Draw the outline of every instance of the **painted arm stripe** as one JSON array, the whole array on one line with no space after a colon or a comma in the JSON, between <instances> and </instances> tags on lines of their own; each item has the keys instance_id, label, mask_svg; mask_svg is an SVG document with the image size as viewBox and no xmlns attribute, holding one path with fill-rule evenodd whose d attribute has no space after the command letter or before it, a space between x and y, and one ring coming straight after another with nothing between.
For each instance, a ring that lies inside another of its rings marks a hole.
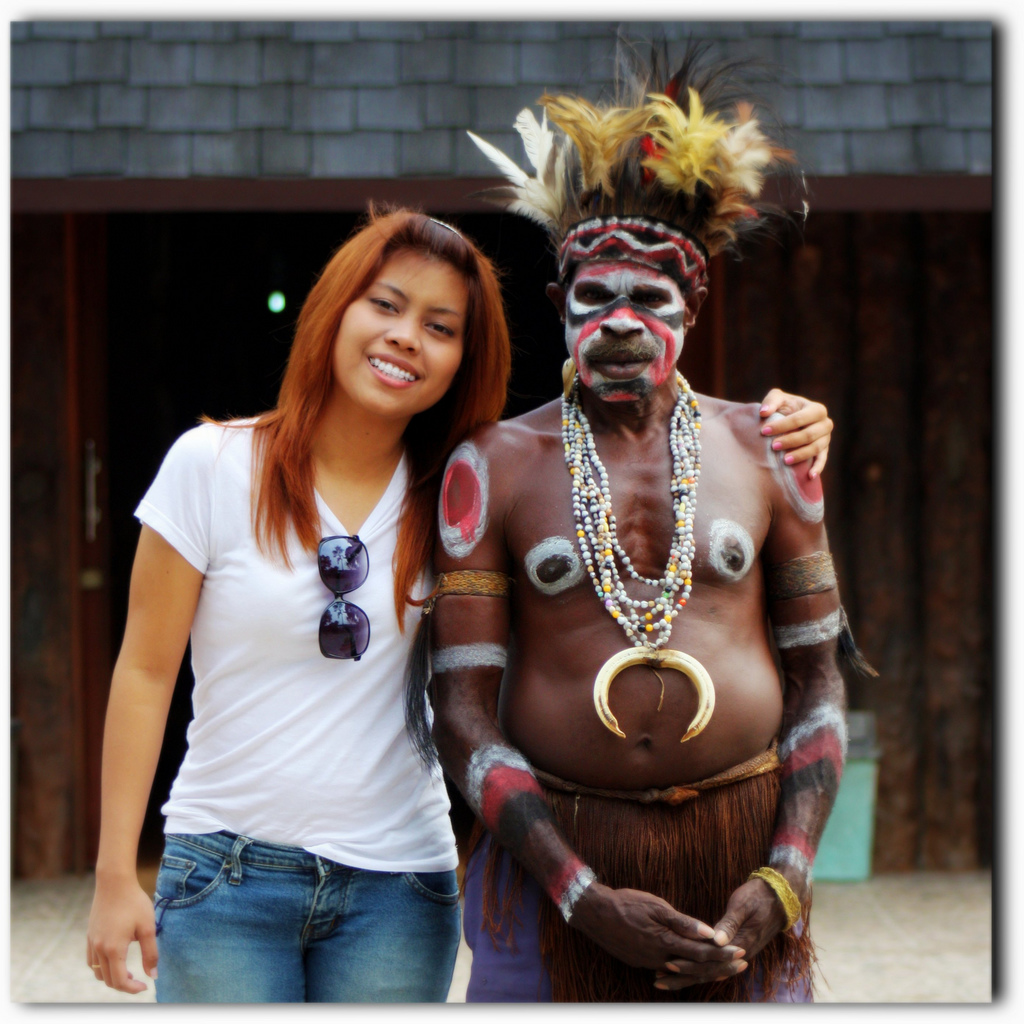
<instances>
[{"instance_id":1,"label":"painted arm stripe","mask_svg":"<svg viewBox=\"0 0 1024 1024\"><path fill-rule=\"evenodd\" d=\"M781 781L781 800L786 801L798 801L809 796L819 805L824 797L828 800L827 807L808 813L823 826L838 789L839 780L841 776L832 762L822 759L806 766L788 775L784 775Z\"/></svg>"},{"instance_id":2,"label":"painted arm stripe","mask_svg":"<svg viewBox=\"0 0 1024 1024\"><path fill-rule=\"evenodd\" d=\"M831 765L838 781L844 761L842 748L838 737L832 731L826 731L819 734L811 741L793 750L782 763L781 777L783 781L800 771L813 765L827 763Z\"/></svg>"},{"instance_id":3,"label":"painted arm stripe","mask_svg":"<svg viewBox=\"0 0 1024 1024\"><path fill-rule=\"evenodd\" d=\"M773 838L773 855L776 848L784 849L789 848L801 856L809 868L813 864L816 853L815 847L806 833L798 828L784 826L777 830Z\"/></svg>"},{"instance_id":4,"label":"painted arm stripe","mask_svg":"<svg viewBox=\"0 0 1024 1024\"><path fill-rule=\"evenodd\" d=\"M474 806L479 807L485 779L491 769L498 765L516 768L532 774L532 768L524 756L514 749L498 744L488 744L474 750L469 760L466 771L467 796Z\"/></svg>"},{"instance_id":5,"label":"painted arm stripe","mask_svg":"<svg viewBox=\"0 0 1024 1024\"><path fill-rule=\"evenodd\" d=\"M847 749L847 727L844 713L838 705L831 703L824 703L819 705L788 733L780 745L778 751L778 758L784 762L793 749L803 744L816 732L823 729L830 729L838 736L844 757Z\"/></svg>"},{"instance_id":6,"label":"painted arm stripe","mask_svg":"<svg viewBox=\"0 0 1024 1024\"><path fill-rule=\"evenodd\" d=\"M838 636L842 628L842 618L841 608L822 619L790 625L772 627L776 643L780 650L795 647L811 646L825 642Z\"/></svg>"},{"instance_id":7,"label":"painted arm stripe","mask_svg":"<svg viewBox=\"0 0 1024 1024\"><path fill-rule=\"evenodd\" d=\"M772 847L769 858L769 865L776 868L783 867L791 867L809 881L811 877L813 858L809 860L800 850L793 846L778 842Z\"/></svg>"},{"instance_id":8,"label":"painted arm stripe","mask_svg":"<svg viewBox=\"0 0 1024 1024\"><path fill-rule=\"evenodd\" d=\"M463 669L490 667L504 668L507 658L507 650L503 645L492 643L472 643L446 647L433 652L431 660L433 672L437 674Z\"/></svg>"},{"instance_id":9,"label":"painted arm stripe","mask_svg":"<svg viewBox=\"0 0 1024 1024\"><path fill-rule=\"evenodd\" d=\"M499 831L504 810L513 799L522 795L528 795L543 800L543 794L538 782L531 773L512 768L499 766L491 770L485 780L479 808L481 818L491 831Z\"/></svg>"},{"instance_id":10,"label":"painted arm stripe","mask_svg":"<svg viewBox=\"0 0 1024 1024\"><path fill-rule=\"evenodd\" d=\"M552 881L552 885L547 890L549 895L558 906L565 921L569 921L577 903L587 889L596 879L594 872L575 857Z\"/></svg>"}]
</instances>

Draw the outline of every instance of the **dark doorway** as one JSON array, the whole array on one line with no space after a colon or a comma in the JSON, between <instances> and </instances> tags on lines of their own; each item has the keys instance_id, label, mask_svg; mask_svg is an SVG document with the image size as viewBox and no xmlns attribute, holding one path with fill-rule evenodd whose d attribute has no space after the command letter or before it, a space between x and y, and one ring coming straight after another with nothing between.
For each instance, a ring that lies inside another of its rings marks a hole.
<instances>
[{"instance_id":1,"label":"dark doorway","mask_svg":"<svg viewBox=\"0 0 1024 1024\"><path fill-rule=\"evenodd\" d=\"M172 442L204 415L219 418L248 416L273 406L286 362L296 318L306 293L335 248L344 241L358 220L355 214L118 214L109 216L109 484L110 488L112 639L115 651L120 647L126 614L130 571L140 528L132 515ZM515 352L515 368L507 414L519 414L558 394L564 350L558 320L543 291L555 265L542 231L520 218L480 213L452 218L501 268ZM187 657L178 681L143 832L142 856L158 851L163 827L160 812L185 750L185 732L191 717L192 674ZM272 313L267 300L273 291L284 294L284 310Z\"/></svg>"}]
</instances>

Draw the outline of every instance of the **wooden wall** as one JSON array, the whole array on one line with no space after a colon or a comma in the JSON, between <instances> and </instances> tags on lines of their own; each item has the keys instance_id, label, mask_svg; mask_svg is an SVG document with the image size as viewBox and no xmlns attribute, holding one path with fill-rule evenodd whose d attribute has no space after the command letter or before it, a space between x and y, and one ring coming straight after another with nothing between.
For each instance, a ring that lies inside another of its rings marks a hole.
<instances>
[{"instance_id":1,"label":"wooden wall","mask_svg":"<svg viewBox=\"0 0 1024 1024\"><path fill-rule=\"evenodd\" d=\"M67 361L64 259L66 222L62 216L26 217L12 217L11 407L11 680L12 714L22 725L13 753L17 760L18 789L14 796L14 872L26 877L51 877L72 868L76 816L74 698L72 657L73 586L70 556L71 470L67 456Z\"/></svg>"},{"instance_id":2,"label":"wooden wall","mask_svg":"<svg viewBox=\"0 0 1024 1024\"><path fill-rule=\"evenodd\" d=\"M990 863L992 822L992 523L991 488L992 414L991 217L972 213L910 214L812 214L801 242L762 246L743 263L725 264L725 394L743 401L760 399L766 380L826 402L837 426L825 476L826 516L843 598L862 649L881 675L869 680L847 674L851 708L876 711L881 749L874 870L971 868Z\"/></svg>"},{"instance_id":3,"label":"wooden wall","mask_svg":"<svg viewBox=\"0 0 1024 1024\"><path fill-rule=\"evenodd\" d=\"M744 262L714 261L712 291L688 346L687 367L693 386L745 401L758 400L772 383L826 402L837 426L825 480L828 525L846 606L864 652L881 674L876 680L848 676L852 708L877 711L881 749L874 870L973 868L991 861L993 672L992 639L991 383L992 379L991 215L984 213L821 213L812 214L803 237L757 247ZM12 217L12 288L11 637L12 712L20 721L15 870L20 876L43 877L82 867L95 840L95 765L110 652L87 642L105 634L109 590L82 589L106 565L102 534L95 552L81 538L81 464L69 455L95 435L104 458L102 374L87 352L105 330L97 297L106 294L97 225L44 214ZM528 284L542 309L541 284Z\"/></svg>"}]
</instances>

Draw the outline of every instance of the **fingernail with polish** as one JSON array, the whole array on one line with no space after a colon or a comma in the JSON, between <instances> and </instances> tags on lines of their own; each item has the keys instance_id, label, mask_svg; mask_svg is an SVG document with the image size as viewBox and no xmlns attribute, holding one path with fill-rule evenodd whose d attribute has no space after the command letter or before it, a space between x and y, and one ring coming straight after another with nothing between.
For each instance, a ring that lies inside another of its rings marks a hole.
<instances>
[{"instance_id":1,"label":"fingernail with polish","mask_svg":"<svg viewBox=\"0 0 1024 1024\"><path fill-rule=\"evenodd\" d=\"M772 428L770 425L766 425L761 428L762 435L770 435L772 432Z\"/></svg>"},{"instance_id":2,"label":"fingernail with polish","mask_svg":"<svg viewBox=\"0 0 1024 1024\"><path fill-rule=\"evenodd\" d=\"M787 464L792 464L794 460L794 456L791 454L787 454L784 458L784 462Z\"/></svg>"},{"instance_id":3,"label":"fingernail with polish","mask_svg":"<svg viewBox=\"0 0 1024 1024\"><path fill-rule=\"evenodd\" d=\"M772 442L772 448L777 451L781 449L782 445L781 440L776 440Z\"/></svg>"}]
</instances>

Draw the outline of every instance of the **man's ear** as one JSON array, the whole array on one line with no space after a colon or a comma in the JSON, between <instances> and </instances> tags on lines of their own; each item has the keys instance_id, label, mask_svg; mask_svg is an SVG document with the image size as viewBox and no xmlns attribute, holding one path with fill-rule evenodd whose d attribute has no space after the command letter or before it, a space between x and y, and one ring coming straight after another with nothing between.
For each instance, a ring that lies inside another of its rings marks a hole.
<instances>
[{"instance_id":1,"label":"man's ear","mask_svg":"<svg viewBox=\"0 0 1024 1024\"><path fill-rule=\"evenodd\" d=\"M550 282L546 288L546 294L555 307L561 322L565 323L565 318L566 294L563 288L556 282Z\"/></svg>"},{"instance_id":2,"label":"man's ear","mask_svg":"<svg viewBox=\"0 0 1024 1024\"><path fill-rule=\"evenodd\" d=\"M684 329L688 330L693 326L696 321L698 312L703 302L707 295L707 290L706 286L702 286L689 292L684 301L685 310L684 319Z\"/></svg>"}]
</instances>

